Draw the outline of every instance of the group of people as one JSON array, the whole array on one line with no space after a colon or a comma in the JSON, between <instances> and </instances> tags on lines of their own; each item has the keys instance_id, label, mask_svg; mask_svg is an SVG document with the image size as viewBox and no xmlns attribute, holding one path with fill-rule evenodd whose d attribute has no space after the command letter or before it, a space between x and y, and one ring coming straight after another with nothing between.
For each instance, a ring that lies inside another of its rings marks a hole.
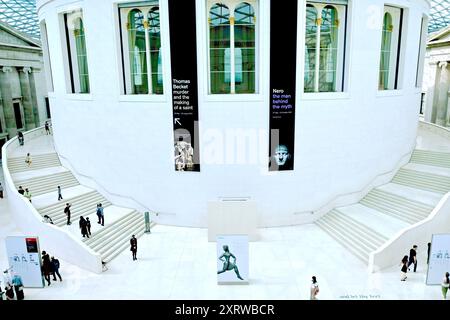
<instances>
[{"instance_id":1,"label":"group of people","mask_svg":"<svg viewBox=\"0 0 450 320\"><path fill-rule=\"evenodd\" d=\"M51 284L50 278L51 274L53 277L53 281L57 281L56 275L60 279L58 280L62 281L62 278L59 272L60 264L59 260L52 256L51 259L49 255L46 251L42 251L42 272L46 281L49 287Z\"/></svg>"},{"instance_id":2,"label":"group of people","mask_svg":"<svg viewBox=\"0 0 450 320\"><path fill-rule=\"evenodd\" d=\"M22 186L19 186L18 191L18 193L22 195L28 199L30 203L32 202L31 199L32 195L28 188L25 188L25 191Z\"/></svg>"},{"instance_id":3,"label":"group of people","mask_svg":"<svg viewBox=\"0 0 450 320\"><path fill-rule=\"evenodd\" d=\"M18 131L17 136L20 147L24 145L24 136L22 132L20 131ZM46 121L44 126L46 134L49 135L51 134L50 127L50 125L49 121Z\"/></svg>"},{"instance_id":4,"label":"group of people","mask_svg":"<svg viewBox=\"0 0 450 320\"><path fill-rule=\"evenodd\" d=\"M83 216L80 216L79 223L79 227L81 231L82 236L85 237L89 238L91 234L91 223L89 219L89 217L84 218ZM103 227L104 225L104 209L101 203L97 203L96 213L98 218L98 222L97 223L102 225ZM70 209L72 205L70 203L66 203L66 207L64 209L64 213L66 214L67 218L67 225L71 224L70 218L71 220L71 213Z\"/></svg>"},{"instance_id":5,"label":"group of people","mask_svg":"<svg viewBox=\"0 0 450 320\"><path fill-rule=\"evenodd\" d=\"M10 277L9 270L5 270L4 273L3 280L4 278L5 288L4 286L5 291L3 293L1 285L0 287L0 300L3 300L3 296L5 295L6 300L23 300L24 298L24 292L23 288L24 288L21 277L17 274L13 274L11 278L11 275Z\"/></svg>"},{"instance_id":6,"label":"group of people","mask_svg":"<svg viewBox=\"0 0 450 320\"><path fill-rule=\"evenodd\" d=\"M407 277L407 272L410 271L410 267L413 263L414 265L414 270L412 271L416 272L417 270L417 250L418 246L417 245L413 245L413 246L410 250L409 255L410 256L406 255L402 258L400 265L401 265L401 276L400 280L402 281L406 281Z\"/></svg>"}]
</instances>

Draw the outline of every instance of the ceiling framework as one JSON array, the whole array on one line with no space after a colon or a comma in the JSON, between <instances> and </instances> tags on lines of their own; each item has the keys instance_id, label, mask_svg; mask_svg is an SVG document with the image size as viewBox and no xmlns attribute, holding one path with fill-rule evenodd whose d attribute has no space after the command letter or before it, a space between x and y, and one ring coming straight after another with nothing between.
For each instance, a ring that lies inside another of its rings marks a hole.
<instances>
[{"instance_id":1,"label":"ceiling framework","mask_svg":"<svg viewBox=\"0 0 450 320\"><path fill-rule=\"evenodd\" d=\"M449 25L450 25L450 0L431 0L430 19L428 29L429 33L437 31Z\"/></svg>"},{"instance_id":2,"label":"ceiling framework","mask_svg":"<svg viewBox=\"0 0 450 320\"><path fill-rule=\"evenodd\" d=\"M0 0L0 21L5 22L19 31L26 34L31 37L36 39L40 39L40 32L37 14L36 11L36 0Z\"/></svg>"}]
</instances>

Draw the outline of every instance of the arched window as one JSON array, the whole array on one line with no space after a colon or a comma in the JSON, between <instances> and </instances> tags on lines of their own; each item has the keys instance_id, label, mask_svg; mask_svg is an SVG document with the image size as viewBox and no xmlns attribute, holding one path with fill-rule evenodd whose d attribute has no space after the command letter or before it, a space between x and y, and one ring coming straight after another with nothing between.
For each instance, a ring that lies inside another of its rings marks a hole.
<instances>
[{"instance_id":1,"label":"arched window","mask_svg":"<svg viewBox=\"0 0 450 320\"><path fill-rule=\"evenodd\" d=\"M307 4L306 9L306 19L305 42L305 56L304 79L304 92L314 92L315 90L316 49L317 39L317 11L313 5Z\"/></svg>"},{"instance_id":2,"label":"arched window","mask_svg":"<svg viewBox=\"0 0 450 320\"><path fill-rule=\"evenodd\" d=\"M133 6L137 3L126 4L119 4L119 12L122 23L121 33L122 43L125 94L163 94L163 78L162 59L160 15L158 4L139 7Z\"/></svg>"},{"instance_id":3,"label":"arched window","mask_svg":"<svg viewBox=\"0 0 450 320\"><path fill-rule=\"evenodd\" d=\"M253 6L247 3L240 3L236 8L234 12L235 23L234 26L234 50L235 54L234 58L235 88L236 93L255 93L255 36L255 12Z\"/></svg>"},{"instance_id":4,"label":"arched window","mask_svg":"<svg viewBox=\"0 0 450 320\"><path fill-rule=\"evenodd\" d=\"M384 16L383 23L382 37L381 52L380 63L379 86L379 90L385 90L389 89L389 78L391 51L393 25L392 22L392 17L390 13L386 12Z\"/></svg>"},{"instance_id":5,"label":"arched window","mask_svg":"<svg viewBox=\"0 0 450 320\"><path fill-rule=\"evenodd\" d=\"M304 92L337 92L343 90L345 38L346 26L345 20L346 9L346 5L327 5L324 0L319 2L307 3L306 8L305 43Z\"/></svg>"},{"instance_id":6,"label":"arched window","mask_svg":"<svg viewBox=\"0 0 450 320\"><path fill-rule=\"evenodd\" d=\"M214 94L231 92L231 71L230 38L230 15L228 7L225 4L217 3L211 7L209 14L209 36L210 66L210 91Z\"/></svg>"}]
</instances>

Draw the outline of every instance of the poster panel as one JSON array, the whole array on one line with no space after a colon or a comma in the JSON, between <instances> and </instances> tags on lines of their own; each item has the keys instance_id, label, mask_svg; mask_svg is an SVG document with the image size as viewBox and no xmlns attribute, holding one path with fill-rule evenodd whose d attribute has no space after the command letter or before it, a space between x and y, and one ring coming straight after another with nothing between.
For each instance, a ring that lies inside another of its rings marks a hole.
<instances>
[{"instance_id":1,"label":"poster panel","mask_svg":"<svg viewBox=\"0 0 450 320\"><path fill-rule=\"evenodd\" d=\"M446 272L450 272L450 234L433 234L432 239L430 253L430 257L428 267L427 278L426 285L437 285L441 284L443 279Z\"/></svg>"},{"instance_id":2,"label":"poster panel","mask_svg":"<svg viewBox=\"0 0 450 320\"><path fill-rule=\"evenodd\" d=\"M217 276L218 284L248 284L249 268L249 242L248 235L218 235L216 239L217 243Z\"/></svg>"},{"instance_id":3,"label":"poster panel","mask_svg":"<svg viewBox=\"0 0 450 320\"><path fill-rule=\"evenodd\" d=\"M270 130L269 139L269 171L279 171L294 170L294 157L296 90L297 24L297 0L285 1L281 6L277 0L271 0L270 64L270 95L269 99L270 109L270 121L269 126Z\"/></svg>"},{"instance_id":4,"label":"poster panel","mask_svg":"<svg viewBox=\"0 0 450 320\"><path fill-rule=\"evenodd\" d=\"M16 236L10 236L5 239L6 249L10 270L11 273L21 277L24 287L40 288L44 287L43 277L41 270L41 262L38 237Z\"/></svg>"},{"instance_id":5,"label":"poster panel","mask_svg":"<svg viewBox=\"0 0 450 320\"><path fill-rule=\"evenodd\" d=\"M197 62L196 29L196 23L195 0L169 0L169 23L170 31L172 86L173 124L174 132L174 163L176 171L200 171L198 125L198 97Z\"/></svg>"}]
</instances>

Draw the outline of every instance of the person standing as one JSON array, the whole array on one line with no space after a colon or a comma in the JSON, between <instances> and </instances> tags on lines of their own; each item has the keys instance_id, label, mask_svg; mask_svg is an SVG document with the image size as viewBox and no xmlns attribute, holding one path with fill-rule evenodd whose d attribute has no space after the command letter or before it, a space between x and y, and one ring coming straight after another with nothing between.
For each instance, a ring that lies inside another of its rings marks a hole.
<instances>
[{"instance_id":1,"label":"person standing","mask_svg":"<svg viewBox=\"0 0 450 320\"><path fill-rule=\"evenodd\" d=\"M24 195L24 191L25 192L22 186L19 186L18 193L22 195Z\"/></svg>"},{"instance_id":2,"label":"person standing","mask_svg":"<svg viewBox=\"0 0 450 320\"><path fill-rule=\"evenodd\" d=\"M80 216L79 224L80 230L81 228L81 233L83 237L83 238L87 236L89 238L88 232L87 229L87 225L86 221L83 216Z\"/></svg>"},{"instance_id":3,"label":"person standing","mask_svg":"<svg viewBox=\"0 0 450 320\"><path fill-rule=\"evenodd\" d=\"M313 276L312 279L312 284L310 290L310 300L317 300L317 296L319 292L319 287L315 276Z\"/></svg>"},{"instance_id":4,"label":"person standing","mask_svg":"<svg viewBox=\"0 0 450 320\"><path fill-rule=\"evenodd\" d=\"M416 272L417 268L417 245L413 245L413 247L410 251L409 258L408 266L408 270L410 270L409 268L411 264L414 264L414 272Z\"/></svg>"},{"instance_id":5,"label":"person standing","mask_svg":"<svg viewBox=\"0 0 450 320\"><path fill-rule=\"evenodd\" d=\"M136 240L135 235L132 235L132 238L130 240L130 247L131 245L130 251L132 251L132 253L133 261L137 260L137 256L136 258L137 252L137 238Z\"/></svg>"},{"instance_id":6,"label":"person standing","mask_svg":"<svg viewBox=\"0 0 450 320\"><path fill-rule=\"evenodd\" d=\"M47 120L45 123L45 130L47 135L51 134L49 124Z\"/></svg>"},{"instance_id":7,"label":"person standing","mask_svg":"<svg viewBox=\"0 0 450 320\"><path fill-rule=\"evenodd\" d=\"M18 139L20 146L23 146L24 144L24 138L23 133L19 131L18 134Z\"/></svg>"},{"instance_id":8,"label":"person standing","mask_svg":"<svg viewBox=\"0 0 450 320\"><path fill-rule=\"evenodd\" d=\"M407 273L408 269L407 265L408 263L408 257L409 256L405 255L402 260L401 263L402 266L401 271L401 281L405 281L407 277Z\"/></svg>"},{"instance_id":9,"label":"person standing","mask_svg":"<svg viewBox=\"0 0 450 320\"><path fill-rule=\"evenodd\" d=\"M50 278L50 274L52 274L52 267L49 255L45 251L42 252L42 257L43 265L42 267L45 280L47 281L49 287L51 285Z\"/></svg>"},{"instance_id":10,"label":"person standing","mask_svg":"<svg viewBox=\"0 0 450 320\"><path fill-rule=\"evenodd\" d=\"M53 275L53 280L57 282L56 275L59 277L60 281L62 281L62 278L59 272L60 264L59 260L54 258L55 257L51 257L51 263Z\"/></svg>"},{"instance_id":11,"label":"person standing","mask_svg":"<svg viewBox=\"0 0 450 320\"><path fill-rule=\"evenodd\" d=\"M91 236L91 223L89 219L89 217L87 217L86 220L86 224L88 235L89 236Z\"/></svg>"},{"instance_id":12,"label":"person standing","mask_svg":"<svg viewBox=\"0 0 450 320\"><path fill-rule=\"evenodd\" d=\"M7 282L5 288L5 292L7 300L14 300L14 291L13 287L10 282Z\"/></svg>"},{"instance_id":13,"label":"person standing","mask_svg":"<svg viewBox=\"0 0 450 320\"><path fill-rule=\"evenodd\" d=\"M24 298L23 284L22 281L21 277L18 275L14 275L12 281L12 285L13 285L17 300L23 300Z\"/></svg>"},{"instance_id":14,"label":"person standing","mask_svg":"<svg viewBox=\"0 0 450 320\"><path fill-rule=\"evenodd\" d=\"M430 242L426 245L428 246L427 253L427 264L429 264L430 255L431 249L431 244Z\"/></svg>"},{"instance_id":15,"label":"person standing","mask_svg":"<svg viewBox=\"0 0 450 320\"><path fill-rule=\"evenodd\" d=\"M30 153L27 153L27 156L25 158L25 162L28 166L29 167L30 167L32 163L32 159Z\"/></svg>"},{"instance_id":16,"label":"person standing","mask_svg":"<svg viewBox=\"0 0 450 320\"><path fill-rule=\"evenodd\" d=\"M64 209L64 213L66 214L67 218L67 225L71 225L71 220L70 222L71 214L70 209L71 205L68 203L66 203L66 207Z\"/></svg>"},{"instance_id":17,"label":"person standing","mask_svg":"<svg viewBox=\"0 0 450 320\"><path fill-rule=\"evenodd\" d=\"M61 187L59 186L57 186L58 192L58 201L63 200L61 189Z\"/></svg>"},{"instance_id":18,"label":"person standing","mask_svg":"<svg viewBox=\"0 0 450 320\"><path fill-rule=\"evenodd\" d=\"M446 272L441 285L442 292L443 298L443 300L446 300L446 296L450 286L450 283L449 272Z\"/></svg>"},{"instance_id":19,"label":"person standing","mask_svg":"<svg viewBox=\"0 0 450 320\"><path fill-rule=\"evenodd\" d=\"M28 199L30 203L32 202L31 199L32 195L30 191L29 192L28 188L26 188L24 194L24 196Z\"/></svg>"},{"instance_id":20,"label":"person standing","mask_svg":"<svg viewBox=\"0 0 450 320\"><path fill-rule=\"evenodd\" d=\"M99 218L99 219L98 223L102 225L103 227L104 225L104 208L103 208L101 203L99 203L97 209L97 215Z\"/></svg>"},{"instance_id":21,"label":"person standing","mask_svg":"<svg viewBox=\"0 0 450 320\"><path fill-rule=\"evenodd\" d=\"M1 183L0 184L0 198L3 199L3 187Z\"/></svg>"}]
</instances>

